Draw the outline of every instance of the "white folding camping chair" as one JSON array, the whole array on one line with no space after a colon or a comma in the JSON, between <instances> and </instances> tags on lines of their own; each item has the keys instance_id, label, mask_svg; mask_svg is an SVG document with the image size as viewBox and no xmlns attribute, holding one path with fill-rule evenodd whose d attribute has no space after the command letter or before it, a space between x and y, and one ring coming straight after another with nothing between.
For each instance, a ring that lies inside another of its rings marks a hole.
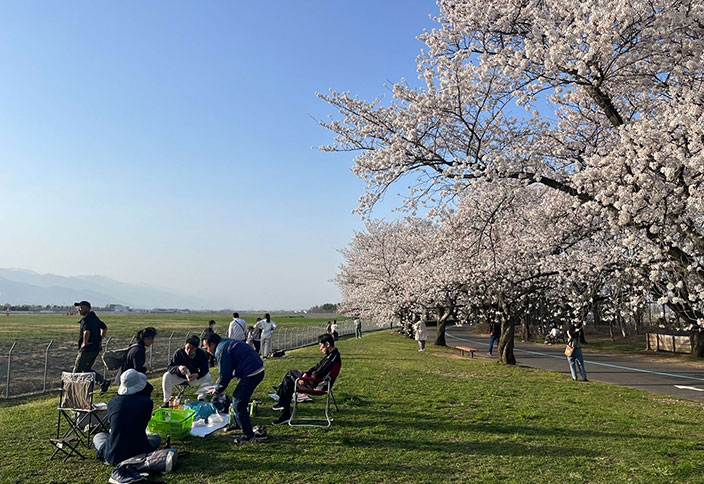
<instances>
[{"instance_id":1,"label":"white folding camping chair","mask_svg":"<svg viewBox=\"0 0 704 484\"><path fill-rule=\"evenodd\" d=\"M61 378L61 388L56 437L49 440L56 447L50 459L53 459L59 451L65 453L64 462L73 454L85 458L77 448L82 444L90 448L90 436L101 431L110 432L107 420L106 406L96 406L93 400L95 389L96 376L94 372L79 373L63 372ZM62 435L62 420L65 424L65 429Z\"/></svg>"}]
</instances>

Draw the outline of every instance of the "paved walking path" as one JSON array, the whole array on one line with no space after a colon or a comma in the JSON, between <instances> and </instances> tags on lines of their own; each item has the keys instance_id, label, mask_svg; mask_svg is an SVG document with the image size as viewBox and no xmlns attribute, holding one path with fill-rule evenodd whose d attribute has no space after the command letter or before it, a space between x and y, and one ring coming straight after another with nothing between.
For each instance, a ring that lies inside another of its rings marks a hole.
<instances>
[{"instance_id":1,"label":"paved walking path","mask_svg":"<svg viewBox=\"0 0 704 484\"><path fill-rule=\"evenodd\" d=\"M695 368L670 364L662 364L642 361L600 353L591 353L587 344L582 346L587 375L590 380L630 387L646 391L704 402L704 362L701 368ZM569 365L564 354L564 344L548 345L516 342L514 349L517 364L564 374L570 379ZM489 339L471 333L469 327L449 327L446 334L448 346L455 347L459 345L470 346L476 349L479 356L496 359L496 348L494 348L494 356L487 355Z\"/></svg>"}]
</instances>

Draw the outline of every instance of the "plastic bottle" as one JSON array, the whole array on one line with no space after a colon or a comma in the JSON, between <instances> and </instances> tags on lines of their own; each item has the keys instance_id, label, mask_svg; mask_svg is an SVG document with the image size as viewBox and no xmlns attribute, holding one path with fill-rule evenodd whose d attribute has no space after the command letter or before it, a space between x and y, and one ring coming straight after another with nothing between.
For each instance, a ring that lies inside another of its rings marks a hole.
<instances>
[{"instance_id":1,"label":"plastic bottle","mask_svg":"<svg viewBox=\"0 0 704 484\"><path fill-rule=\"evenodd\" d=\"M250 404L250 409L249 414L250 412L250 417L255 417L257 412L257 407L258 405L255 399Z\"/></svg>"}]
</instances>

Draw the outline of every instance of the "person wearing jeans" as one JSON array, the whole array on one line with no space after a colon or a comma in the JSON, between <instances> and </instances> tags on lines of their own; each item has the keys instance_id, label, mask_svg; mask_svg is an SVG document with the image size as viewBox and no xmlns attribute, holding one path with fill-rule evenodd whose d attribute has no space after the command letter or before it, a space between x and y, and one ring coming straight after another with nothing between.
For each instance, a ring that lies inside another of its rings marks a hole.
<instances>
[{"instance_id":1,"label":"person wearing jeans","mask_svg":"<svg viewBox=\"0 0 704 484\"><path fill-rule=\"evenodd\" d=\"M488 355L492 355L493 351L494 342L496 341L496 345L498 350L501 333L501 326L500 322L491 321L489 324L490 343Z\"/></svg>"},{"instance_id":2,"label":"person wearing jeans","mask_svg":"<svg viewBox=\"0 0 704 484\"><path fill-rule=\"evenodd\" d=\"M248 409L248 404L255 390L265 377L264 363L254 349L244 341L223 339L215 333L207 332L203 338L203 345L207 352L214 355L219 365L220 375L215 388L211 393L215 395L224 393L232 378L239 380L232 396L236 422L243 432L243 437L235 439L235 443L240 445L264 438L254 433Z\"/></svg>"},{"instance_id":3,"label":"person wearing jeans","mask_svg":"<svg viewBox=\"0 0 704 484\"><path fill-rule=\"evenodd\" d=\"M574 381L578 381L577 371L577 367L579 367L579 372L583 380L584 381L588 381L586 371L585 371L580 339L580 334L584 328L580 321L579 323L571 323L567 332L568 336L567 346L573 348L572 355L567 357L572 378Z\"/></svg>"},{"instance_id":4,"label":"person wearing jeans","mask_svg":"<svg viewBox=\"0 0 704 484\"><path fill-rule=\"evenodd\" d=\"M358 317L354 319L355 337L358 339L362 338L362 328L361 321L359 317Z\"/></svg>"}]
</instances>

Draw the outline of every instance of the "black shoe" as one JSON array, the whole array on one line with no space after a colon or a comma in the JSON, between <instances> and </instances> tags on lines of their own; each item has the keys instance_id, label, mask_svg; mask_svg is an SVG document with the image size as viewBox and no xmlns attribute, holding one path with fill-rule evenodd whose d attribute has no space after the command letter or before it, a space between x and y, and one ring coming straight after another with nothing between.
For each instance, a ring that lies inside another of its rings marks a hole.
<instances>
[{"instance_id":1,"label":"black shoe","mask_svg":"<svg viewBox=\"0 0 704 484\"><path fill-rule=\"evenodd\" d=\"M584 378L583 380L584 382L588 382L590 381L586 378Z\"/></svg>"},{"instance_id":2,"label":"black shoe","mask_svg":"<svg viewBox=\"0 0 704 484\"><path fill-rule=\"evenodd\" d=\"M280 416L280 418L272 422L273 425L283 425L288 424L290 419L290 415L289 415L284 414Z\"/></svg>"},{"instance_id":3,"label":"black shoe","mask_svg":"<svg viewBox=\"0 0 704 484\"><path fill-rule=\"evenodd\" d=\"M165 401L161 407L162 408L170 408L170 406L169 401Z\"/></svg>"},{"instance_id":4,"label":"black shoe","mask_svg":"<svg viewBox=\"0 0 704 484\"><path fill-rule=\"evenodd\" d=\"M106 394L110 385L110 381L106 380L100 385L100 395L102 395Z\"/></svg>"}]
</instances>

